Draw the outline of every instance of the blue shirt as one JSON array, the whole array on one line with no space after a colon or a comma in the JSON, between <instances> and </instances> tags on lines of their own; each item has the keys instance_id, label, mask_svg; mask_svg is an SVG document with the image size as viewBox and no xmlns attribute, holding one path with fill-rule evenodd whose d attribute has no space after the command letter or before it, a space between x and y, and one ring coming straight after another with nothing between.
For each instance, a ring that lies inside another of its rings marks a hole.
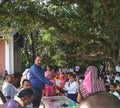
<instances>
[{"instance_id":1,"label":"blue shirt","mask_svg":"<svg viewBox=\"0 0 120 108\"><path fill-rule=\"evenodd\" d=\"M52 85L54 84L51 82L46 78L45 78L43 69L39 66L38 66L35 64L33 64L30 68L30 81L31 83L33 88L36 88L41 90L44 89L45 85L45 84Z\"/></svg>"}]
</instances>

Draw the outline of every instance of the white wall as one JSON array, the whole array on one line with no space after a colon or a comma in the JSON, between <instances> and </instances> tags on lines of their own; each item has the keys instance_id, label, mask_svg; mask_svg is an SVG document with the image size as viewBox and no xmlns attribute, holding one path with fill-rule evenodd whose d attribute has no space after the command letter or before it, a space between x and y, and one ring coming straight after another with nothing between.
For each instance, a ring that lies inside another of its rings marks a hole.
<instances>
[{"instance_id":1,"label":"white wall","mask_svg":"<svg viewBox=\"0 0 120 108\"><path fill-rule=\"evenodd\" d=\"M14 52L13 54L14 49L14 45L13 36L8 37L10 38L5 42L5 67L7 71L9 74L13 74L14 72Z\"/></svg>"}]
</instances>

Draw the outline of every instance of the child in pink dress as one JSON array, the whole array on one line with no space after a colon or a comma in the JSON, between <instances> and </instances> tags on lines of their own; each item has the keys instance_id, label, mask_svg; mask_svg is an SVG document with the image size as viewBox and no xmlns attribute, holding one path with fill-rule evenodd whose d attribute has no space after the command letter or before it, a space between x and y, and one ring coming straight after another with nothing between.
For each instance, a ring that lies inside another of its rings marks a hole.
<instances>
[{"instance_id":1,"label":"child in pink dress","mask_svg":"<svg viewBox=\"0 0 120 108\"><path fill-rule=\"evenodd\" d=\"M54 85L55 83L55 81L53 75L54 77L52 70L53 69L49 66L47 66L47 71L45 73L45 77L47 78L52 82L53 82ZM54 86L52 85L46 85L45 90L45 96L53 96L55 91Z\"/></svg>"}]
</instances>

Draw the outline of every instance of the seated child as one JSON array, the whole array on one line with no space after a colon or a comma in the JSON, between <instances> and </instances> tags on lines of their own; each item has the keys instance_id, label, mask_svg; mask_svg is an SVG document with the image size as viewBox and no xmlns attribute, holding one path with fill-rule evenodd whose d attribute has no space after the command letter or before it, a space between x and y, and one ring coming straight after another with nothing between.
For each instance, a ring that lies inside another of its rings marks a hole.
<instances>
[{"instance_id":1,"label":"seated child","mask_svg":"<svg viewBox=\"0 0 120 108\"><path fill-rule=\"evenodd\" d=\"M17 93L17 97L21 91L25 89L32 88L31 83L29 80L25 79L24 79L22 83L22 85L19 92ZM33 104L31 102L30 104L25 107L27 108L33 108Z\"/></svg>"},{"instance_id":2,"label":"seated child","mask_svg":"<svg viewBox=\"0 0 120 108\"><path fill-rule=\"evenodd\" d=\"M29 89L25 89L21 91L18 95L17 97L17 95L12 99L8 100L3 106L2 108L25 108L25 106L26 106L32 102L34 98L34 94L32 90L33 89L27 88Z\"/></svg>"},{"instance_id":3,"label":"seated child","mask_svg":"<svg viewBox=\"0 0 120 108\"><path fill-rule=\"evenodd\" d=\"M112 83L110 86L110 91L108 92L114 95L119 99L120 99L120 95L119 94L116 90L117 86L115 83Z\"/></svg>"}]
</instances>

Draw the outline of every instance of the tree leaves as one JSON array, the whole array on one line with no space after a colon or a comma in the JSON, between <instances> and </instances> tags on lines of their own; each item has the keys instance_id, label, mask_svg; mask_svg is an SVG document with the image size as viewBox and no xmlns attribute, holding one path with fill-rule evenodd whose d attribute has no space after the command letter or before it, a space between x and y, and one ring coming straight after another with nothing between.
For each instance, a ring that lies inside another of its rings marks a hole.
<instances>
[{"instance_id":1,"label":"tree leaves","mask_svg":"<svg viewBox=\"0 0 120 108\"><path fill-rule=\"evenodd\" d=\"M28 0L22 1L24 0L19 0L15 3L7 2L1 4L0 7L0 29L3 30L10 28L16 28L21 34L25 34L29 36L33 33L34 40L30 41L32 42L34 41L39 45L35 45L35 51L37 52L43 51L44 54L45 47L44 49L45 45L48 52L49 51L49 55L52 56L56 56L52 58L54 58L58 57L55 53L56 49L57 49L62 52L63 52L63 54L56 52L59 56L62 55L64 59L70 59L65 55L71 55L76 54L77 56L82 54L88 56L88 58L91 54L96 53L101 53L101 56L109 57L113 58L114 63L118 60L120 54L119 50L120 50L119 37L120 23L120 11L119 13L120 7L120 1L118 0L63 0ZM45 29L45 33L41 32L42 30L44 31ZM115 50L116 54L113 53L115 48Z\"/></svg>"}]
</instances>

